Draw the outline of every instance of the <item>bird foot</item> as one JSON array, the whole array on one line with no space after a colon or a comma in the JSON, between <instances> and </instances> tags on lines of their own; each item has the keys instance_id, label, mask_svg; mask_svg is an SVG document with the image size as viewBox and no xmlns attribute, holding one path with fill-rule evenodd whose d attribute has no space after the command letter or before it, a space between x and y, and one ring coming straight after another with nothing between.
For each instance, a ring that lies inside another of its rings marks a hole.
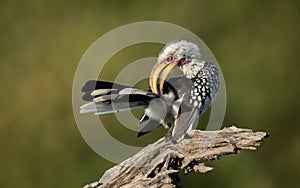
<instances>
[{"instance_id":1,"label":"bird foot","mask_svg":"<svg viewBox=\"0 0 300 188\"><path fill-rule=\"evenodd\" d=\"M184 135L184 139L191 139L192 137L193 136L187 133Z\"/></svg>"}]
</instances>

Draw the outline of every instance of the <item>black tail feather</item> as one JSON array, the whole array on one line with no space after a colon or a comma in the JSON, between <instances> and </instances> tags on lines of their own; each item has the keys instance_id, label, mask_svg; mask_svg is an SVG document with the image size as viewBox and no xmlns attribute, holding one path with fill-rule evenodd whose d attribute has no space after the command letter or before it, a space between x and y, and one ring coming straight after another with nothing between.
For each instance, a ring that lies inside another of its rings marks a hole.
<instances>
[{"instance_id":1,"label":"black tail feather","mask_svg":"<svg viewBox=\"0 0 300 188\"><path fill-rule=\"evenodd\" d=\"M152 99L160 97L154 93L131 87L104 81L90 80L83 86L82 91L84 94L82 99L86 101L92 101L86 105L81 106L80 111L82 113L94 113L97 115L111 113L140 108L142 108L148 105Z\"/></svg>"},{"instance_id":2,"label":"black tail feather","mask_svg":"<svg viewBox=\"0 0 300 188\"><path fill-rule=\"evenodd\" d=\"M111 89L113 88L117 90L121 90L129 87L122 85L109 82L96 80L91 80L87 82L86 82L84 86L82 87L81 91L84 92L82 99L86 101L92 101L93 99L99 97L97 96L92 96L91 94L94 90L101 89ZM110 93L107 94L111 94L111 91Z\"/></svg>"}]
</instances>

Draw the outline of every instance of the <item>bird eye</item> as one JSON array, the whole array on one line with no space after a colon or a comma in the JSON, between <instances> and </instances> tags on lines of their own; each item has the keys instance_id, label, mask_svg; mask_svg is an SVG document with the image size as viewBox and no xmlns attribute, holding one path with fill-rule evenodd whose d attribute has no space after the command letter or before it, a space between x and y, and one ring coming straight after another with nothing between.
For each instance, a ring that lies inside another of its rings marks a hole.
<instances>
[{"instance_id":1,"label":"bird eye","mask_svg":"<svg viewBox=\"0 0 300 188\"><path fill-rule=\"evenodd\" d=\"M171 55L167 57L167 61L170 62L173 60L173 56Z\"/></svg>"}]
</instances>

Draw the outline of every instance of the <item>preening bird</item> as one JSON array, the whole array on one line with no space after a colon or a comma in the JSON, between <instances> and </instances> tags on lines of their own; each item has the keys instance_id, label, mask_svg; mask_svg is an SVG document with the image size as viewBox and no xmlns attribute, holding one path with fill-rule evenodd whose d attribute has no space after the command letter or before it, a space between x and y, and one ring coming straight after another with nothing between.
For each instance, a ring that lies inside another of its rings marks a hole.
<instances>
[{"instance_id":1,"label":"preening bird","mask_svg":"<svg viewBox=\"0 0 300 188\"><path fill-rule=\"evenodd\" d=\"M162 125L167 128L171 128L171 135L173 140L181 140L195 125L200 115L206 110L216 97L219 89L220 83L218 68L214 63L203 60L201 56L200 51L197 45L187 40L176 40L168 43L164 46L159 55L157 61L150 74L149 82L151 90L145 91L140 89L109 82L99 81L88 81L82 89L83 94L83 100L90 101L89 103L85 104L80 107L80 113L93 113L97 115L112 113L140 108L144 108L145 112L138 125L145 127L138 133L138 137L147 133ZM182 70L183 75L167 78L168 76L177 66Z\"/></svg>"}]
</instances>

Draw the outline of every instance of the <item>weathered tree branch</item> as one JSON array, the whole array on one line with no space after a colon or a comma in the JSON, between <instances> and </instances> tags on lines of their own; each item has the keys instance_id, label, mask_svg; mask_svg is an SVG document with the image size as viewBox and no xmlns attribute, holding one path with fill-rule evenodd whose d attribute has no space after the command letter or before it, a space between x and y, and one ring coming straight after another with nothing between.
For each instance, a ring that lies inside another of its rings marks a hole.
<instances>
[{"instance_id":1,"label":"weathered tree branch","mask_svg":"<svg viewBox=\"0 0 300 188\"><path fill-rule=\"evenodd\" d=\"M87 185L83 188L93 188L116 187L126 188L139 187L162 187L166 188L173 187L180 187L178 174L179 170L183 170L186 173L193 171L204 173L213 169L212 167L208 167L203 163L206 161L218 159L221 155L235 154L242 149L255 150L260 144L264 138L268 137L268 133L262 132L254 132L249 129L241 129L233 126L231 127L216 131L205 131L195 130L193 137L174 144L165 137L152 144L149 145L130 158L108 170L107 170L99 181Z\"/></svg>"}]
</instances>

